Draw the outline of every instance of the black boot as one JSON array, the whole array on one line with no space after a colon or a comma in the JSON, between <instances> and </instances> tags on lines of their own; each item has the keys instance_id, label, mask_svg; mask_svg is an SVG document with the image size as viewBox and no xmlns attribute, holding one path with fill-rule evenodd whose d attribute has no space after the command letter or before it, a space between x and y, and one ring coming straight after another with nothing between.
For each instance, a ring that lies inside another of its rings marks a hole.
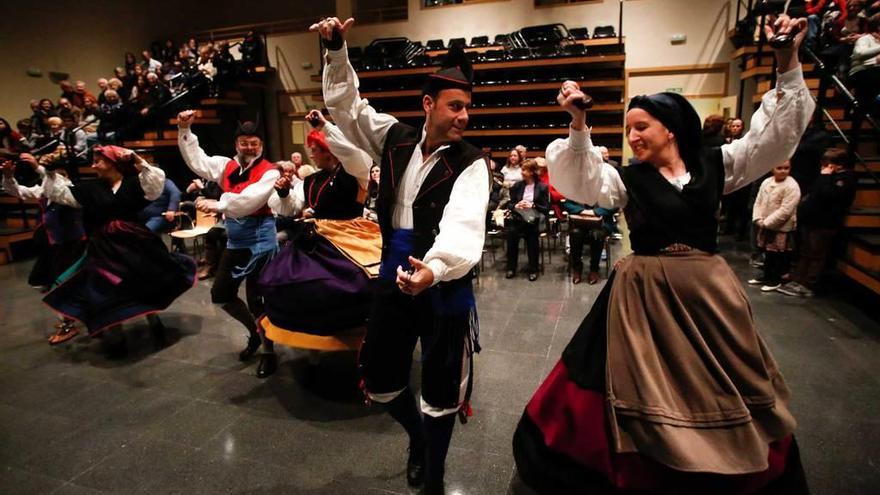
<instances>
[{"instance_id":1,"label":"black boot","mask_svg":"<svg viewBox=\"0 0 880 495\"><path fill-rule=\"evenodd\" d=\"M268 353L265 352L260 355L260 360L257 369L256 376L261 379L266 378L276 372L278 364L277 356L274 352Z\"/></svg>"},{"instance_id":2,"label":"black boot","mask_svg":"<svg viewBox=\"0 0 880 495\"><path fill-rule=\"evenodd\" d=\"M239 353L239 361L247 361L255 355L261 344L261 340L258 334L254 333L248 337L247 347Z\"/></svg>"},{"instance_id":3,"label":"black boot","mask_svg":"<svg viewBox=\"0 0 880 495\"><path fill-rule=\"evenodd\" d=\"M149 325L150 332L154 346L158 349L164 348L167 344L167 335L166 328L157 314L149 314L147 318Z\"/></svg>"},{"instance_id":4,"label":"black boot","mask_svg":"<svg viewBox=\"0 0 880 495\"><path fill-rule=\"evenodd\" d=\"M457 414L452 414L439 417L433 417L426 415L424 419L424 425L427 438L426 474L425 487L425 495L442 495L444 491L445 462Z\"/></svg>"},{"instance_id":5,"label":"black boot","mask_svg":"<svg viewBox=\"0 0 880 495\"><path fill-rule=\"evenodd\" d=\"M423 484L425 479L425 448L426 444L421 415L418 410L415 399L411 391L407 388L393 400L385 405L389 413L398 423L402 425L409 435L409 451L406 470L407 482L410 487L417 487Z\"/></svg>"}]
</instances>

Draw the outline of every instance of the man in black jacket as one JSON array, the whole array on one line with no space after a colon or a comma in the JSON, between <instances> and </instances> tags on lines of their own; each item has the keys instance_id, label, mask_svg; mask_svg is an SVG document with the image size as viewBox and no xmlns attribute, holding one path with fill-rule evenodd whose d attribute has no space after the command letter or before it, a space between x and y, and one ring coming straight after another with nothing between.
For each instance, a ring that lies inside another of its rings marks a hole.
<instances>
[{"instance_id":1,"label":"man in black jacket","mask_svg":"<svg viewBox=\"0 0 880 495\"><path fill-rule=\"evenodd\" d=\"M828 149L822 157L820 174L814 181L808 192L803 195L798 210L798 226L800 233L800 257L796 268L792 273L792 281L779 287L777 291L787 295L798 297L811 297L820 274L825 265L835 236L842 226L846 213L855 197L856 181L853 171L849 168L846 150Z\"/></svg>"}]
</instances>

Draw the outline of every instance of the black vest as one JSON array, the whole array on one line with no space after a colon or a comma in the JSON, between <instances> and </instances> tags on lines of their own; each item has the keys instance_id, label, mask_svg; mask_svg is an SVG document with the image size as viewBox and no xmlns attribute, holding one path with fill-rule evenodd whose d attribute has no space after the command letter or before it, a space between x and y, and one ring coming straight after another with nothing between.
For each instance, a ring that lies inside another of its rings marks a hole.
<instances>
[{"instance_id":1,"label":"black vest","mask_svg":"<svg viewBox=\"0 0 880 495\"><path fill-rule=\"evenodd\" d=\"M432 246L439 231L439 224L454 184L459 175L476 160L484 156L482 150L464 141L459 141L450 144L448 148L440 152L440 157L426 177L413 204L413 228L416 238L413 256L421 260ZM413 153L421 138L422 128L416 128L405 124L397 123L392 126L387 133L382 156L378 196L376 202L376 210L383 239L383 248L388 245L393 232L392 223L392 213L400 184Z\"/></svg>"},{"instance_id":2,"label":"black vest","mask_svg":"<svg viewBox=\"0 0 880 495\"><path fill-rule=\"evenodd\" d=\"M711 253L717 252L718 209L723 190L724 180L723 158L719 147L703 148L697 163L686 164L692 179L680 192L650 163L635 163L623 169L622 178L627 190L628 203L624 211L630 231L630 238L633 250L637 254L655 254L669 245L679 243Z\"/></svg>"},{"instance_id":3,"label":"black vest","mask_svg":"<svg viewBox=\"0 0 880 495\"><path fill-rule=\"evenodd\" d=\"M307 177L304 181L303 187L304 197L304 208L313 208L315 219L346 220L363 216L363 204L358 201L358 195L360 188L356 178L350 175L339 165L336 170L321 170Z\"/></svg>"}]
</instances>

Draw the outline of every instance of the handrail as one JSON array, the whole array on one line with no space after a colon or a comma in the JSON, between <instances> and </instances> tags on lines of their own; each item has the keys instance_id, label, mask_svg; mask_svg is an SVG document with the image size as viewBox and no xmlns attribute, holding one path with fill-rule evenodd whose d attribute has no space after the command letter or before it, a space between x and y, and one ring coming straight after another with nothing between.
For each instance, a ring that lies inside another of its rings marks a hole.
<instances>
[{"instance_id":1,"label":"handrail","mask_svg":"<svg viewBox=\"0 0 880 495\"><path fill-rule=\"evenodd\" d=\"M803 51L813 61L820 72L820 77L824 78L829 77L835 85L842 95L843 94L855 111L857 111L859 103L852 93L848 90L841 80L834 74L827 74L826 67L820 58L808 47L802 47ZM837 133L848 147L851 142L839 125L824 106L824 85L820 84L820 93L817 99L817 108L832 125ZM869 167L857 150L852 150L852 155L874 181L880 184L880 178ZM865 119L873 125L876 129L880 130L875 120L866 111Z\"/></svg>"}]
</instances>

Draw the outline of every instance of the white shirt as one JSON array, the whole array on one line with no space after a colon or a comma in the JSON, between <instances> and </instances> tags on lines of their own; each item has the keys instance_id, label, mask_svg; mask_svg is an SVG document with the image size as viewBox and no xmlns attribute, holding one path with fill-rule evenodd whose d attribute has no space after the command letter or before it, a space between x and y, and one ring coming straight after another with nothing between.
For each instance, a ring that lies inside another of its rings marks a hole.
<instances>
[{"instance_id":1,"label":"white shirt","mask_svg":"<svg viewBox=\"0 0 880 495\"><path fill-rule=\"evenodd\" d=\"M435 283L454 280L465 276L481 259L485 234L485 216L488 202L490 179L486 161L480 158L467 167L456 179L439 225L439 233L423 260L432 270ZM340 50L327 52L328 63L323 70L323 93L326 106L341 131L354 145L368 153L374 162L380 163L387 132L397 121L393 116L376 112L359 94L357 75L348 61L347 49L344 45ZM392 227L405 229L412 228L412 203L429 171L439 157L442 146L423 161L422 147L425 137L424 131L420 145L416 146L400 184L392 213Z\"/></svg>"},{"instance_id":2,"label":"white shirt","mask_svg":"<svg viewBox=\"0 0 880 495\"><path fill-rule=\"evenodd\" d=\"M43 192L50 201L75 208L82 208L70 190L72 183L68 178L53 171L48 171L43 182ZM142 166L138 174L138 179L148 201L154 201L160 197L163 191L165 183L165 174L163 170L153 165L146 164ZM112 188L114 195L121 185L121 181Z\"/></svg>"},{"instance_id":3,"label":"white shirt","mask_svg":"<svg viewBox=\"0 0 880 495\"><path fill-rule=\"evenodd\" d=\"M500 170L504 177L504 181L512 183L522 181L522 168L518 166L516 167L510 167L506 165Z\"/></svg>"},{"instance_id":4,"label":"white shirt","mask_svg":"<svg viewBox=\"0 0 880 495\"><path fill-rule=\"evenodd\" d=\"M44 188L43 183L28 187L19 185L14 176L8 176L3 175L2 185L5 192L11 196L27 201L30 200L38 200L43 196ZM45 183L46 177L46 172L44 166L40 166L35 170Z\"/></svg>"},{"instance_id":5,"label":"white shirt","mask_svg":"<svg viewBox=\"0 0 880 495\"><path fill-rule=\"evenodd\" d=\"M273 193L276 180L280 177L280 171L273 169L263 174L260 180L244 188L240 193L224 192L221 196L217 205L218 211L230 218L240 218L251 214L266 204ZM223 176L227 165L231 158L220 156L209 156L200 148L197 136L188 128L178 128L178 143L181 154L188 167L197 175L205 179L222 184ZM253 166L256 159L245 166L235 159L243 171Z\"/></svg>"},{"instance_id":6,"label":"white shirt","mask_svg":"<svg viewBox=\"0 0 880 495\"><path fill-rule=\"evenodd\" d=\"M525 185L522 200L529 202L534 202L534 197L535 183Z\"/></svg>"},{"instance_id":7,"label":"white shirt","mask_svg":"<svg viewBox=\"0 0 880 495\"><path fill-rule=\"evenodd\" d=\"M721 146L725 171L724 194L730 193L749 184L792 156L809 122L815 108L815 104L804 81L802 67L778 75L776 88L764 94L760 108L752 116L750 129L742 138ZM581 131L570 129L570 136L565 139L557 139L547 147L546 156L552 184L564 197L589 205L597 204L604 208L624 208L627 203L626 189L617 171L610 165L603 162L601 154L592 144L589 129ZM690 182L690 175L686 174L675 178L671 181L678 189Z\"/></svg>"},{"instance_id":8,"label":"white shirt","mask_svg":"<svg viewBox=\"0 0 880 495\"><path fill-rule=\"evenodd\" d=\"M880 55L880 40L871 34L865 34L858 39L854 45L851 58L852 64L849 75L853 75L865 69L877 66Z\"/></svg>"},{"instance_id":9,"label":"white shirt","mask_svg":"<svg viewBox=\"0 0 880 495\"><path fill-rule=\"evenodd\" d=\"M357 181L360 188L366 191L369 181L369 172L373 162L369 154L356 146L344 136L341 130L334 123L327 122L323 129L330 151L340 162L345 172L354 177ZM278 215L296 217L301 212L305 202L303 180L296 178L290 193L285 197L278 196L277 191L273 193L269 200L269 207Z\"/></svg>"}]
</instances>

